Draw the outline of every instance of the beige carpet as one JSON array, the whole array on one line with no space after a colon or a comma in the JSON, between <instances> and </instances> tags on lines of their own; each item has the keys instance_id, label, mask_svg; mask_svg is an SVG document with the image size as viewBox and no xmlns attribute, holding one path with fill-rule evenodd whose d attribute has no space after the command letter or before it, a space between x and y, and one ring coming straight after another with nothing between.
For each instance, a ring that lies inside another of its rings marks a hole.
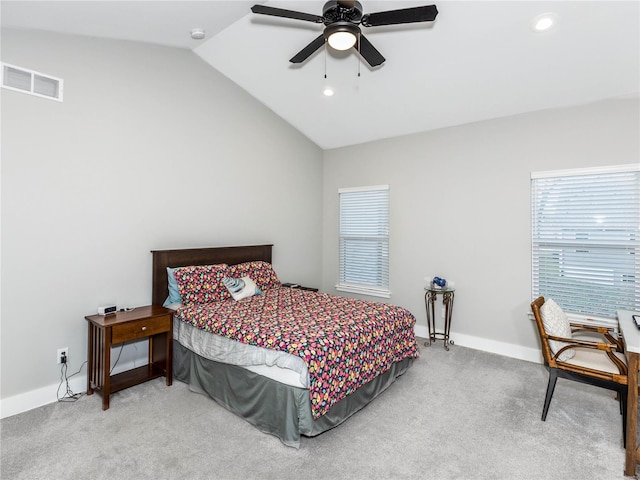
<instances>
[{"instance_id":1,"label":"beige carpet","mask_svg":"<svg viewBox=\"0 0 640 480\"><path fill-rule=\"evenodd\" d=\"M288 448L217 405L207 397L190 392L180 381L167 388L161 378L113 395L110 410L102 412L100 396L82 397L78 402L51 404L1 421L1 479L13 479L297 479L531 479L623 479L624 461L621 416L612 392L559 379L546 423L540 420L548 373L543 366L455 346L447 353L440 344L421 348L421 358L387 391L341 426L314 438L303 438L300 450Z\"/></svg>"}]
</instances>

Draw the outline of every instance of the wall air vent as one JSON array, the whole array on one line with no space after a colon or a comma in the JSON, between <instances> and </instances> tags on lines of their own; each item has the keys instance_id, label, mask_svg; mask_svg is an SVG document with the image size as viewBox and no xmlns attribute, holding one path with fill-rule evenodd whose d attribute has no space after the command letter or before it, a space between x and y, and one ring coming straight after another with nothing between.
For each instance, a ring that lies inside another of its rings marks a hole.
<instances>
[{"instance_id":1,"label":"wall air vent","mask_svg":"<svg viewBox=\"0 0 640 480\"><path fill-rule=\"evenodd\" d=\"M2 87L8 89L59 101L63 101L63 80L55 77L12 65L2 63Z\"/></svg>"}]
</instances>

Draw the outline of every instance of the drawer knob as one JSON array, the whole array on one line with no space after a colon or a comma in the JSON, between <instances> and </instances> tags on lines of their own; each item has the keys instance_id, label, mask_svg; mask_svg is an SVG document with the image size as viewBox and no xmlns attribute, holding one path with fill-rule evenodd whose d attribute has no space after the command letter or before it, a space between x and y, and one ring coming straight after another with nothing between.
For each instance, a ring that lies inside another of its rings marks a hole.
<instances>
[{"instance_id":1,"label":"drawer knob","mask_svg":"<svg viewBox=\"0 0 640 480\"><path fill-rule=\"evenodd\" d=\"M146 331L147 329L146 325L145 327L144 325L141 329L142 331Z\"/></svg>"}]
</instances>

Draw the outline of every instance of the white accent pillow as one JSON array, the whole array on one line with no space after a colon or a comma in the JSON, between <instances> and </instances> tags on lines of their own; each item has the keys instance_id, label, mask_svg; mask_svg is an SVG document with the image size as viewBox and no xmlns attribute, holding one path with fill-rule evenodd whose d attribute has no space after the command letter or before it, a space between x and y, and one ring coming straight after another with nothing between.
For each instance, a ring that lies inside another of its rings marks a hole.
<instances>
[{"instance_id":1,"label":"white accent pillow","mask_svg":"<svg viewBox=\"0 0 640 480\"><path fill-rule=\"evenodd\" d=\"M257 286L253 280L250 277L246 276L241 278L224 277L222 281L233 297L237 301L249 297L263 293Z\"/></svg>"},{"instance_id":2,"label":"white accent pillow","mask_svg":"<svg viewBox=\"0 0 640 480\"><path fill-rule=\"evenodd\" d=\"M572 338L570 323L565 313L557 303L551 299L547 299L540 309L540 312L545 330L549 335L568 338ZM554 355L568 343L550 340L549 345ZM572 348L562 353L556 360L565 362L574 357L575 352Z\"/></svg>"}]
</instances>

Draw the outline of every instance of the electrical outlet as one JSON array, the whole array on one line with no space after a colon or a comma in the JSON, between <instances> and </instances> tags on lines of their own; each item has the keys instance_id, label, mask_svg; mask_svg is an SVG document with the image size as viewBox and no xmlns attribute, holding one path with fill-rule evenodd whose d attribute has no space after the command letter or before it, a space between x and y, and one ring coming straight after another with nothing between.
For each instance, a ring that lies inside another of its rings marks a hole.
<instances>
[{"instance_id":1,"label":"electrical outlet","mask_svg":"<svg viewBox=\"0 0 640 480\"><path fill-rule=\"evenodd\" d=\"M66 363L70 362L69 361L69 356L68 347L64 347L57 350L57 364ZM65 362L62 361L63 355L66 359Z\"/></svg>"}]
</instances>

